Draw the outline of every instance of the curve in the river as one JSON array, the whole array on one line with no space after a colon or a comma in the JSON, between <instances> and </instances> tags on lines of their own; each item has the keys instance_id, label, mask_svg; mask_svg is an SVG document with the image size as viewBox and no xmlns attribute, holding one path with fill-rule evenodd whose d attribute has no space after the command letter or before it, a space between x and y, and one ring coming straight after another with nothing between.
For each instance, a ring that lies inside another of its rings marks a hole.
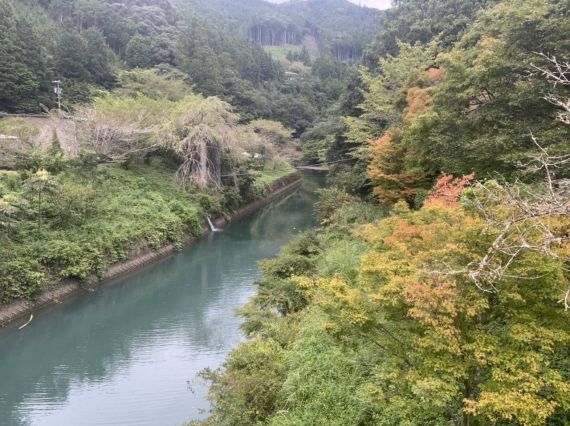
<instances>
[{"instance_id":1,"label":"curve in the river","mask_svg":"<svg viewBox=\"0 0 570 426\"><path fill-rule=\"evenodd\" d=\"M272 256L298 232L313 226L312 206L315 198L314 189L322 185L323 175L304 172L304 184L298 191L273 203L250 217L233 224L223 232L210 235L186 250L90 294L40 312L29 326L20 331L12 327L0 332L0 425L180 425L186 421L204 416L209 404L206 399L207 385L197 379L197 373L207 367L217 367L240 339L239 320L234 313L255 291L254 282L259 273L255 264L260 260Z\"/></svg>"}]
</instances>

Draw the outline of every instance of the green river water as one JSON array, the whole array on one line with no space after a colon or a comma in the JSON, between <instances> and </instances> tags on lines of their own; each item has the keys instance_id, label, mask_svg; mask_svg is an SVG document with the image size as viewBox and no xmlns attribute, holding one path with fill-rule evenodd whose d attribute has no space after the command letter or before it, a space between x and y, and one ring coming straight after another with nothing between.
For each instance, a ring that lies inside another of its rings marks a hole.
<instances>
[{"instance_id":1,"label":"green river water","mask_svg":"<svg viewBox=\"0 0 570 426\"><path fill-rule=\"evenodd\" d=\"M196 376L202 369L218 367L232 348L243 338L239 330L240 319L234 313L255 291L254 283L259 274L255 264L260 260L273 256L298 233L314 225L312 207L315 200L314 190L323 185L324 175L305 173L302 189L269 205L252 216L232 224L222 232L209 235L196 244L156 264L60 305L38 312L30 325L19 332L14 326L0 331L0 425L55 425L59 426L104 425L180 425L189 420L206 417L209 404L206 399L207 385Z\"/></svg>"}]
</instances>

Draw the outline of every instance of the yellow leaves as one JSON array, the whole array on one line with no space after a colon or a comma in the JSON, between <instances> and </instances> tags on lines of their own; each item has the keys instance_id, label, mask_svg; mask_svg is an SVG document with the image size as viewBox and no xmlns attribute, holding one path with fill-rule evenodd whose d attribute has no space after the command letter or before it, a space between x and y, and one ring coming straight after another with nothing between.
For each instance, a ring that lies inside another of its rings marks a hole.
<instances>
[{"instance_id":1,"label":"yellow leaves","mask_svg":"<svg viewBox=\"0 0 570 426\"><path fill-rule=\"evenodd\" d=\"M519 390L509 391L504 390L500 392L483 391L478 400L464 399L464 411L470 414L477 415L482 414L494 422L501 420L516 420L524 425L529 426L542 425L553 413L558 404Z\"/></svg>"},{"instance_id":2,"label":"yellow leaves","mask_svg":"<svg viewBox=\"0 0 570 426\"><path fill-rule=\"evenodd\" d=\"M570 396L570 386L556 369L551 368L549 357L542 352L540 347L536 352L524 345L519 348L511 348L502 342L483 336L479 336L475 343L470 345L470 350L476 355L483 359L477 361L479 368L487 367L486 371L489 376L481 385L481 392L477 399L471 398L464 399L464 412L478 416L484 416L494 422L501 420L511 420L528 426L543 424L553 413L562 401L567 401ZM483 341L487 343L480 352L477 348Z\"/></svg>"},{"instance_id":3,"label":"yellow leaves","mask_svg":"<svg viewBox=\"0 0 570 426\"><path fill-rule=\"evenodd\" d=\"M541 327L529 324L516 324L509 328L509 337L515 342L522 345L534 346L545 352L553 352L557 346L570 343L570 336L562 330L557 330L545 327Z\"/></svg>"},{"instance_id":4,"label":"yellow leaves","mask_svg":"<svg viewBox=\"0 0 570 426\"><path fill-rule=\"evenodd\" d=\"M474 64L476 66L484 66L487 61L495 59L496 52L501 49L505 46L505 41L500 39L488 36L483 36L480 40L478 44L479 50L479 55L477 59L475 59Z\"/></svg>"},{"instance_id":5,"label":"yellow leaves","mask_svg":"<svg viewBox=\"0 0 570 426\"><path fill-rule=\"evenodd\" d=\"M343 295L341 296L346 297L349 289L345 281L337 277L330 279L319 279L316 281L317 285L321 288L327 289L338 295Z\"/></svg>"},{"instance_id":6,"label":"yellow leaves","mask_svg":"<svg viewBox=\"0 0 570 426\"><path fill-rule=\"evenodd\" d=\"M36 179L42 182L46 182L49 181L50 177L50 175L48 171L44 169L39 169L35 174Z\"/></svg>"},{"instance_id":7,"label":"yellow leaves","mask_svg":"<svg viewBox=\"0 0 570 426\"><path fill-rule=\"evenodd\" d=\"M562 258L570 259L570 240L564 240L562 237L570 235L570 218L558 216L559 217L549 217L548 225L554 235L560 238L561 242L553 247L554 253ZM570 198L565 205L570 206Z\"/></svg>"},{"instance_id":8,"label":"yellow leaves","mask_svg":"<svg viewBox=\"0 0 570 426\"><path fill-rule=\"evenodd\" d=\"M363 273L380 273L386 271L386 264L382 263L386 256L381 253L375 252L371 252L362 256L361 261L361 266L360 271Z\"/></svg>"},{"instance_id":9,"label":"yellow leaves","mask_svg":"<svg viewBox=\"0 0 570 426\"><path fill-rule=\"evenodd\" d=\"M307 277L296 277L295 280L296 284L300 287L307 290L313 289L315 286L315 281Z\"/></svg>"},{"instance_id":10,"label":"yellow leaves","mask_svg":"<svg viewBox=\"0 0 570 426\"><path fill-rule=\"evenodd\" d=\"M16 204L20 199L18 195L14 193L7 193L0 197L0 208L7 208L8 206Z\"/></svg>"},{"instance_id":11,"label":"yellow leaves","mask_svg":"<svg viewBox=\"0 0 570 426\"><path fill-rule=\"evenodd\" d=\"M360 326L366 323L369 319L369 315L362 303L361 294L361 290L349 286L346 281L337 276L330 278L318 278L314 280L304 277L300 277L296 278L297 284L303 288L309 290L314 303L324 308L332 308L339 313L342 321L354 326Z\"/></svg>"},{"instance_id":12,"label":"yellow leaves","mask_svg":"<svg viewBox=\"0 0 570 426\"><path fill-rule=\"evenodd\" d=\"M412 393L423 403L429 402L430 403L440 407L444 407L454 395L456 390L445 381L434 377L429 377L427 378L418 378L418 380L414 382L411 388Z\"/></svg>"},{"instance_id":13,"label":"yellow leaves","mask_svg":"<svg viewBox=\"0 0 570 426\"><path fill-rule=\"evenodd\" d=\"M340 328L338 323L331 321L327 321L323 323L323 328L333 334L340 332L341 328Z\"/></svg>"},{"instance_id":14,"label":"yellow leaves","mask_svg":"<svg viewBox=\"0 0 570 426\"><path fill-rule=\"evenodd\" d=\"M463 302L460 302L461 310L464 315L469 318L474 318L480 315L481 313L486 311L489 307L489 303L487 299L482 295L476 291L474 292L480 297L474 298L476 297L471 297L467 303Z\"/></svg>"}]
</instances>

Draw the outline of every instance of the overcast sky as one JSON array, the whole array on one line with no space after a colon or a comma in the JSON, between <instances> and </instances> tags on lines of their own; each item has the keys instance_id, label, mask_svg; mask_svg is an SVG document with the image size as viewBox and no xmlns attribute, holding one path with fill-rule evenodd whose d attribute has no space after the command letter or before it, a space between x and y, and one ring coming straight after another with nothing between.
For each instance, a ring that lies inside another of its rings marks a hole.
<instances>
[{"instance_id":1,"label":"overcast sky","mask_svg":"<svg viewBox=\"0 0 570 426\"><path fill-rule=\"evenodd\" d=\"M380 9L384 9L389 8L391 4L391 0L348 0L350 1L356 4L357 4L370 7L374 7Z\"/></svg>"},{"instance_id":2,"label":"overcast sky","mask_svg":"<svg viewBox=\"0 0 570 426\"><path fill-rule=\"evenodd\" d=\"M348 0L353 3L369 7L372 7L380 9L385 9L390 7L391 5L391 0ZM267 0L274 3L282 3L287 1L289 0Z\"/></svg>"}]
</instances>

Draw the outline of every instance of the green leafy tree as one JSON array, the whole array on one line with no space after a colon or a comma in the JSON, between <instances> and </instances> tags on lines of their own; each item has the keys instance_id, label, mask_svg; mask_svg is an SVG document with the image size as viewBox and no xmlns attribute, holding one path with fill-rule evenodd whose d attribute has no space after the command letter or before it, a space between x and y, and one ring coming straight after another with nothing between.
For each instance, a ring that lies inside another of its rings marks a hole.
<instances>
[{"instance_id":1,"label":"green leafy tree","mask_svg":"<svg viewBox=\"0 0 570 426\"><path fill-rule=\"evenodd\" d=\"M366 55L366 63L372 68L376 68L378 59L390 55L397 55L399 51L398 43L403 42L413 44L418 43L425 44L437 39L439 50L448 50L476 18L478 13L488 6L498 2L498 0L396 0L392 9L387 10L380 20L379 31L374 42L369 46Z\"/></svg>"},{"instance_id":2,"label":"green leafy tree","mask_svg":"<svg viewBox=\"0 0 570 426\"><path fill-rule=\"evenodd\" d=\"M130 68L148 68L152 66L152 49L149 39L137 34L129 42L126 46L125 57L127 64Z\"/></svg>"},{"instance_id":3,"label":"green leafy tree","mask_svg":"<svg viewBox=\"0 0 570 426\"><path fill-rule=\"evenodd\" d=\"M528 152L536 149L530 134L535 135L555 152L563 152L567 142L567 128L552 119L557 108L542 98L548 95L564 92L563 86L552 87L533 67L541 65L542 58L534 52L551 52L564 57L570 49L566 34L569 27L560 2L539 0L504 2L484 12L452 51L439 57L439 62L445 73L444 80L434 93L433 106L415 118L408 129L406 137L418 156L434 171L443 170L457 174L467 174L475 169L480 177L495 177L497 172L511 178L517 174L518 166L528 156ZM542 34L538 38L532 34Z\"/></svg>"},{"instance_id":4,"label":"green leafy tree","mask_svg":"<svg viewBox=\"0 0 570 426\"><path fill-rule=\"evenodd\" d=\"M89 82L91 78L88 60L89 56L88 45L85 39L78 32L72 31L63 31L58 41L55 54L56 70L59 76L73 80Z\"/></svg>"},{"instance_id":5,"label":"green leafy tree","mask_svg":"<svg viewBox=\"0 0 570 426\"><path fill-rule=\"evenodd\" d=\"M45 195L52 193L56 186L57 182L48 171L41 169L32 175L25 183L25 187L30 198L35 199L36 207L36 219L38 235L41 235L42 230L43 204Z\"/></svg>"},{"instance_id":6,"label":"green leafy tree","mask_svg":"<svg viewBox=\"0 0 570 426\"><path fill-rule=\"evenodd\" d=\"M41 102L46 102L46 93L50 76L45 46L24 10L15 7L11 0L1 0L0 5L0 109L14 112L36 110Z\"/></svg>"},{"instance_id":7,"label":"green leafy tree","mask_svg":"<svg viewBox=\"0 0 570 426\"><path fill-rule=\"evenodd\" d=\"M111 50L107 47L105 39L102 33L97 28L90 28L82 33L83 38L86 40L88 56L87 59L87 68L89 71L91 81L96 84L110 89L116 81L114 68L115 56Z\"/></svg>"}]
</instances>

